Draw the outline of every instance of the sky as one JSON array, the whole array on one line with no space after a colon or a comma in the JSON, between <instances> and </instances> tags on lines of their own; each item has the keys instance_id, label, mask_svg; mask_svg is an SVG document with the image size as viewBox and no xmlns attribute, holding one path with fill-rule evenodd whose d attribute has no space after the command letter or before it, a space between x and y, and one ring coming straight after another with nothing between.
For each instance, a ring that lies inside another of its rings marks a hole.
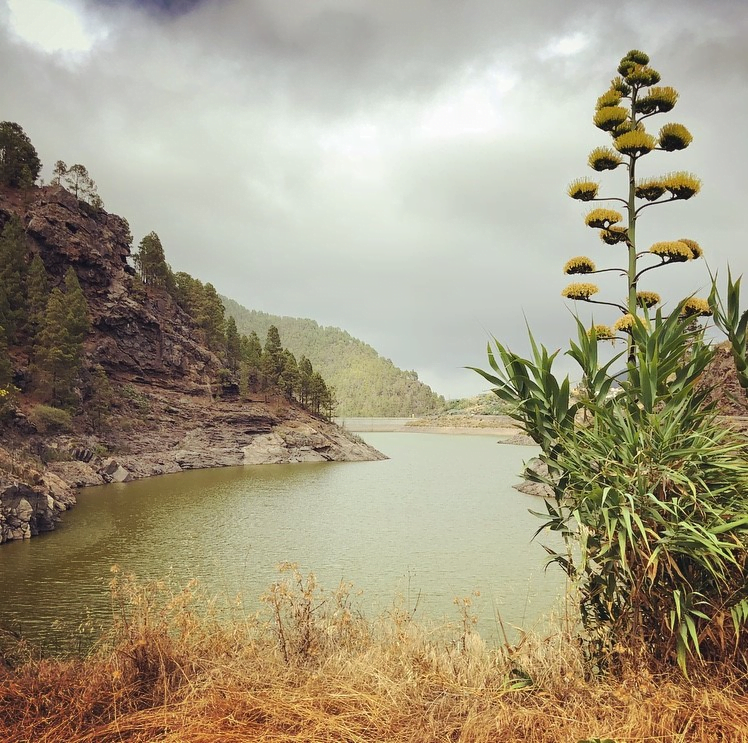
<instances>
[{"instance_id":1,"label":"sky","mask_svg":"<svg viewBox=\"0 0 748 743\"><path fill-rule=\"evenodd\" d=\"M450 399L488 390L488 385L466 366L486 367L486 344L493 337L525 354L528 325L537 339L555 350L575 333L573 304L559 296L568 281L561 268L570 256L588 255L601 267L622 265L622 248L606 246L582 221L589 206L566 196L567 184L583 175L600 181L604 195L625 195L623 169L597 176L586 164L589 151L611 139L592 125L595 100L607 89L622 56L632 47L647 51L663 82L681 92L676 109L651 120L653 133L670 120L687 125L695 141L682 153L655 152L640 160L639 175L688 170L703 180L702 192L691 200L646 209L637 225L638 246L687 236L700 242L711 270L746 272L748 259L742 213L748 203L747 73L748 3L731 0L630 0L626 3L577 0L205 0L0 0L0 119L20 123L37 149L48 181L56 160L86 165L108 210L128 218L136 244L151 230L158 232L173 270L188 272L250 309L310 319L346 330ZM670 304L685 296L708 294L709 278L704 260L649 272L641 288L658 290ZM600 296L615 302L626 294L620 278L605 273ZM594 322L612 322L617 316L598 306Z\"/></svg>"}]
</instances>

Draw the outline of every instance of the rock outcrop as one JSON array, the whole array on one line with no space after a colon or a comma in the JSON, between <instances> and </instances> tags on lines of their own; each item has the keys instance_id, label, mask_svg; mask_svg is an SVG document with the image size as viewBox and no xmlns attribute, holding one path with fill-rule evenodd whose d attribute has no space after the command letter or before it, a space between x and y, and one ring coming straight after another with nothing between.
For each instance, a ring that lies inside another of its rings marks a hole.
<instances>
[{"instance_id":1,"label":"rock outcrop","mask_svg":"<svg viewBox=\"0 0 748 743\"><path fill-rule=\"evenodd\" d=\"M217 383L223 362L206 347L197 324L166 291L142 284L129 262L132 238L125 219L87 205L59 185L21 191L0 187L0 230L15 213L26 229L29 257L41 255L53 287L62 285L67 268L73 266L88 303L91 330L85 342L84 377L96 367L103 368L114 391L105 426L86 417L83 391L72 431L55 435L36 430L25 414L32 403L24 394L31 390L32 361L20 346L12 351L15 384L22 391L14 419L0 423L0 542L26 538L53 528L61 513L75 503L74 488L208 467L288 462L372 460L386 458L351 434L271 390L248 400L239 400L236 385L226 390ZM20 474L14 465L23 460Z\"/></svg>"},{"instance_id":2,"label":"rock outcrop","mask_svg":"<svg viewBox=\"0 0 748 743\"><path fill-rule=\"evenodd\" d=\"M26 539L44 532L52 530L60 519L61 513L75 504L75 496L73 491L64 480L50 472L36 474L29 479L36 480L33 484L14 478L7 472L1 472L0 477L0 543L11 540Z\"/></svg>"}]
</instances>

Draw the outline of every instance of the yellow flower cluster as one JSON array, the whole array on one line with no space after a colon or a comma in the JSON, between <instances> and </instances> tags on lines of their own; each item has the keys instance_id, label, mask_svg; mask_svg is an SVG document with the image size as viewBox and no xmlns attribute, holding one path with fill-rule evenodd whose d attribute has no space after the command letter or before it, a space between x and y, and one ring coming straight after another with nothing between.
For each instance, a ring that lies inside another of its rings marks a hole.
<instances>
[{"instance_id":1,"label":"yellow flower cluster","mask_svg":"<svg viewBox=\"0 0 748 743\"><path fill-rule=\"evenodd\" d=\"M595 126L604 131L611 131L627 120L628 116L628 110L620 106L607 106L600 109L594 114L593 121Z\"/></svg>"},{"instance_id":2,"label":"yellow flower cluster","mask_svg":"<svg viewBox=\"0 0 748 743\"><path fill-rule=\"evenodd\" d=\"M594 228L608 229L613 224L622 221L622 215L618 212L614 210L605 208L597 208L590 211L585 218L585 222L587 226Z\"/></svg>"},{"instance_id":3,"label":"yellow flower cluster","mask_svg":"<svg viewBox=\"0 0 748 743\"><path fill-rule=\"evenodd\" d=\"M599 291L599 289L596 285L589 283L572 283L565 288L562 292L562 296L573 300L582 301L588 301L591 296Z\"/></svg>"},{"instance_id":4,"label":"yellow flower cluster","mask_svg":"<svg viewBox=\"0 0 748 743\"><path fill-rule=\"evenodd\" d=\"M622 96L621 92L614 88L612 88L598 98L595 107L597 111L607 107L616 106L620 103Z\"/></svg>"},{"instance_id":5,"label":"yellow flower cluster","mask_svg":"<svg viewBox=\"0 0 748 743\"><path fill-rule=\"evenodd\" d=\"M661 302L661 297L658 293L650 291L639 291L636 295L637 306L649 308Z\"/></svg>"},{"instance_id":6,"label":"yellow flower cluster","mask_svg":"<svg viewBox=\"0 0 748 743\"><path fill-rule=\"evenodd\" d=\"M614 169L622 163L620 156L613 150L607 147L598 147L591 152L588 159L589 166L594 170L599 172Z\"/></svg>"},{"instance_id":7,"label":"yellow flower cluster","mask_svg":"<svg viewBox=\"0 0 748 743\"><path fill-rule=\"evenodd\" d=\"M611 80L611 90L618 92L622 96L627 96L630 94L631 90L630 86L624 81L622 77L618 76Z\"/></svg>"},{"instance_id":8,"label":"yellow flower cluster","mask_svg":"<svg viewBox=\"0 0 748 743\"><path fill-rule=\"evenodd\" d=\"M647 95L637 100L635 108L637 112L645 115L653 113L662 113L670 111L675 105L679 96L678 92L674 88L667 86L662 87L651 87Z\"/></svg>"},{"instance_id":9,"label":"yellow flower cluster","mask_svg":"<svg viewBox=\"0 0 748 743\"><path fill-rule=\"evenodd\" d=\"M693 259L694 255L688 245L681 241L664 241L655 243L650 247L649 252L659 256L672 262L681 262Z\"/></svg>"},{"instance_id":10,"label":"yellow flower cluster","mask_svg":"<svg viewBox=\"0 0 748 743\"><path fill-rule=\"evenodd\" d=\"M645 65L637 65L625 75L625 79L628 84L634 86L649 86L656 85L661 79L661 74L652 68Z\"/></svg>"},{"instance_id":11,"label":"yellow flower cluster","mask_svg":"<svg viewBox=\"0 0 748 743\"><path fill-rule=\"evenodd\" d=\"M678 241L684 243L691 251L692 255L692 259L697 259L703 256L703 251L700 246L696 241L689 239L680 237Z\"/></svg>"},{"instance_id":12,"label":"yellow flower cluster","mask_svg":"<svg viewBox=\"0 0 748 743\"><path fill-rule=\"evenodd\" d=\"M636 130L623 133L615 139L613 144L616 150L625 155L632 156L640 156L646 154L654 149L657 145L657 141L653 136L642 130Z\"/></svg>"},{"instance_id":13,"label":"yellow flower cluster","mask_svg":"<svg viewBox=\"0 0 748 743\"><path fill-rule=\"evenodd\" d=\"M627 84L634 86L649 86L654 85L661 80L660 74L655 70L647 66L649 62L649 58L647 54L638 50L631 50L621 61L618 68L618 72L624 77Z\"/></svg>"},{"instance_id":14,"label":"yellow flower cluster","mask_svg":"<svg viewBox=\"0 0 748 743\"><path fill-rule=\"evenodd\" d=\"M625 227L613 225L607 228L608 229L601 230L600 235L601 240L609 245L613 245L628 240L628 231Z\"/></svg>"},{"instance_id":15,"label":"yellow flower cluster","mask_svg":"<svg viewBox=\"0 0 748 743\"><path fill-rule=\"evenodd\" d=\"M681 124L675 123L670 123L663 126L660 130L658 139L660 148L666 151L673 151L685 149L694 139L686 127Z\"/></svg>"},{"instance_id":16,"label":"yellow flower cluster","mask_svg":"<svg viewBox=\"0 0 748 743\"><path fill-rule=\"evenodd\" d=\"M638 198L641 198L651 202L660 198L667 190L661 179L655 178L650 178L637 182L635 189L635 193Z\"/></svg>"},{"instance_id":17,"label":"yellow flower cluster","mask_svg":"<svg viewBox=\"0 0 748 743\"><path fill-rule=\"evenodd\" d=\"M634 317L629 313L623 315L615 322L613 326L613 330L621 332L630 332L634 322Z\"/></svg>"},{"instance_id":18,"label":"yellow flower cluster","mask_svg":"<svg viewBox=\"0 0 748 743\"><path fill-rule=\"evenodd\" d=\"M636 49L631 49L622 60L618 69L619 73L623 75L627 74L626 69L634 65L646 65L649 63L650 59L646 53Z\"/></svg>"},{"instance_id":19,"label":"yellow flower cluster","mask_svg":"<svg viewBox=\"0 0 748 743\"><path fill-rule=\"evenodd\" d=\"M687 172L682 171L670 173L660 179L665 188L671 193L673 197L681 199L687 199L698 193L701 187L701 182L699 178Z\"/></svg>"},{"instance_id":20,"label":"yellow flower cluster","mask_svg":"<svg viewBox=\"0 0 748 743\"><path fill-rule=\"evenodd\" d=\"M595 265L592 260L585 256L576 256L567 261L563 268L563 273L568 275L577 274L587 274L595 271Z\"/></svg>"},{"instance_id":21,"label":"yellow flower cluster","mask_svg":"<svg viewBox=\"0 0 748 743\"><path fill-rule=\"evenodd\" d=\"M592 338L593 330L597 340L611 340L615 338L615 333L608 325L595 324L588 332L588 336Z\"/></svg>"},{"instance_id":22,"label":"yellow flower cluster","mask_svg":"<svg viewBox=\"0 0 748 743\"><path fill-rule=\"evenodd\" d=\"M588 201L594 199L597 195L599 184L584 178L580 178L569 184L567 191L568 194L571 198L583 201Z\"/></svg>"},{"instance_id":23,"label":"yellow flower cluster","mask_svg":"<svg viewBox=\"0 0 748 743\"><path fill-rule=\"evenodd\" d=\"M683 305L681 311L681 316L685 318L704 316L712 316L712 311L707 300L693 297L686 300Z\"/></svg>"}]
</instances>

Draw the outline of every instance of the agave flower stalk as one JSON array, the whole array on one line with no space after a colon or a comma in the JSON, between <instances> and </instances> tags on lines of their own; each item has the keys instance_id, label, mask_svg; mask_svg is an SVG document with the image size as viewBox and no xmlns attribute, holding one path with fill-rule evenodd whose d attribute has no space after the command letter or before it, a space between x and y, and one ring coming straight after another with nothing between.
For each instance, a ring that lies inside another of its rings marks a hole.
<instances>
[{"instance_id":1,"label":"agave flower stalk","mask_svg":"<svg viewBox=\"0 0 748 743\"><path fill-rule=\"evenodd\" d=\"M694 241L684 238L656 243L648 250L637 250L637 220L644 209L652 205L687 200L698 194L702 182L694 175L684 171L670 172L660 176L637 180L638 161L655 151L670 153L689 147L693 137L683 124L672 122L663 124L656 135L646 131L645 122L652 117L672 110L678 99L678 92L670 86L659 86L660 74L649 65L649 56L638 50L631 50L619 63L617 76L611 81L610 88L597 99L593 119L594 126L612 136L612 146L595 148L589 155L588 164L597 174L623 167L626 171L627 193L622 197L600 195L600 182L586 178L578 178L569 185L567 192L570 197L585 202L617 202L623 205L625 213L604 207L593 208L584 218L587 226L600 230L600 238L606 245L626 247L625 269L597 268L590 258L582 257L572 258L564 267L564 274L587 274L617 271L626 277L626 300L620 303L608 303L635 317L649 306L642 299L637 285L643 274L656 268L696 259L702 256L701 248ZM564 290L563 296L577 301L602 302ZM647 261L650 257L659 259L656 263L640 268L639 261Z\"/></svg>"}]
</instances>

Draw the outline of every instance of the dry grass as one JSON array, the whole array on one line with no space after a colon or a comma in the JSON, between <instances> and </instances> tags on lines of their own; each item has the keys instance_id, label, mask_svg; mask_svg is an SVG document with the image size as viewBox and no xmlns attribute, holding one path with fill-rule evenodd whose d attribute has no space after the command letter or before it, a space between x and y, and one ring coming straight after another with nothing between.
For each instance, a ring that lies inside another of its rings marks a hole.
<instances>
[{"instance_id":1,"label":"dry grass","mask_svg":"<svg viewBox=\"0 0 748 743\"><path fill-rule=\"evenodd\" d=\"M632 741L748 741L748 681L714 669L689 682L674 672L656 672L640 665L610 679L588 679L578 646L562 629L545 637L524 637L518 644L489 649L470 629L469 600L460 601L461 619L451 627L436 628L415 624L407 613L395 611L370 623L357 615L349 603L348 586L324 596L312 579L288 567L287 577L267 593L268 616L236 617L230 621L209 602L200 601L193 586L174 592L161 585L142 586L117 574L113 583L114 629L86 659L36 659L25 649L5 654L6 666L0 673L0 741L45 743L159 741L178 743L322 741L421 743L427 741L527 741L549 743L601 739Z\"/></svg>"}]
</instances>

